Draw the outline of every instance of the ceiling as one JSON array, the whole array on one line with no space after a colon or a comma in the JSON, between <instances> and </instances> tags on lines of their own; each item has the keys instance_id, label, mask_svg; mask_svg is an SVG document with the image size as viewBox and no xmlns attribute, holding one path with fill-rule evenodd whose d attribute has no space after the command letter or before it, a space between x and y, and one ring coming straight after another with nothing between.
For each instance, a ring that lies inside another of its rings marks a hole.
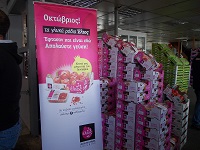
<instances>
[{"instance_id":1,"label":"ceiling","mask_svg":"<svg viewBox=\"0 0 200 150\"><path fill-rule=\"evenodd\" d=\"M157 41L166 42L175 42L180 39L195 40L200 40L200 0L89 0L46 0L46 2L53 2L63 4L83 6L85 5L79 3L86 1L86 3L96 2L98 3L88 6L97 9L97 24L98 32L102 32L116 29L115 28L115 7L118 11L118 28L124 30L138 31L139 32L147 33L147 42L159 42Z\"/></svg>"},{"instance_id":2,"label":"ceiling","mask_svg":"<svg viewBox=\"0 0 200 150\"><path fill-rule=\"evenodd\" d=\"M68 5L74 5L84 7L88 7L97 9L97 29L99 33L116 29L115 22L115 10L119 11L118 12L118 29L135 31L140 32L147 33L147 42L176 42L186 38L189 41L200 41L200 0L42 0L40 1L50 2ZM5 0L1 0L1 4Z\"/></svg>"}]
</instances>

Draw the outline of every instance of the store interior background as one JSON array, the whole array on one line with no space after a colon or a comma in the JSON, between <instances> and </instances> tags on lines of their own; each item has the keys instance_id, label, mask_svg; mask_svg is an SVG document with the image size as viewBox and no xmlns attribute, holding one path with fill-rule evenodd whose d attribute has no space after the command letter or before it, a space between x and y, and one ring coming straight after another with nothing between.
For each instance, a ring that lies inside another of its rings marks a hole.
<instances>
[{"instance_id":1,"label":"store interior background","mask_svg":"<svg viewBox=\"0 0 200 150\"><path fill-rule=\"evenodd\" d=\"M148 52L151 51L152 43L173 43L177 51L182 50L200 47L200 1L198 0L40 0L43 2L50 2L59 4L80 6L81 7L87 7L97 9L97 26L98 36L101 37L102 33L107 32L112 35L117 35L125 40L131 41L136 43L137 47L144 49ZM0 8L9 14L11 22L10 32L9 30L8 38L18 43L19 51L23 56L29 53L28 64L24 66L24 63L21 67L24 73L21 103L21 116L24 123L25 130L23 132L18 144L19 149L23 149L23 144L27 146L25 149L40 149L41 142L40 139L40 128L39 105L37 86L35 51L33 4L33 0L0 0ZM200 142L200 131L191 130L189 123L188 136L188 141L183 149L189 150L190 149L196 150L200 149L199 140ZM190 86L188 93L190 100L191 98L190 113L190 121L193 112L195 100L195 96L192 88ZM24 68L24 67L30 68L28 74Z\"/></svg>"}]
</instances>

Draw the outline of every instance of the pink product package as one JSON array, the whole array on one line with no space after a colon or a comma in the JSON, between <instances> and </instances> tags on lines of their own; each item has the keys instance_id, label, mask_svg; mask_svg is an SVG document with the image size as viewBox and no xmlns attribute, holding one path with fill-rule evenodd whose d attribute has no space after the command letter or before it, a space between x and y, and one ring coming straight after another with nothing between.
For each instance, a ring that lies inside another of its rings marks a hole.
<instances>
[{"instance_id":1,"label":"pink product package","mask_svg":"<svg viewBox=\"0 0 200 150\"><path fill-rule=\"evenodd\" d=\"M106 55L102 57L102 61L105 62L117 62L117 55L110 55L106 56Z\"/></svg>"},{"instance_id":2,"label":"pink product package","mask_svg":"<svg viewBox=\"0 0 200 150\"><path fill-rule=\"evenodd\" d=\"M105 137L104 141L105 145L104 143L104 149L114 149L115 145L115 140L114 142L115 138L111 137Z\"/></svg>"},{"instance_id":3,"label":"pink product package","mask_svg":"<svg viewBox=\"0 0 200 150\"><path fill-rule=\"evenodd\" d=\"M106 128L104 129L107 131L111 130L115 130L115 124L111 124L105 123Z\"/></svg>"},{"instance_id":4,"label":"pink product package","mask_svg":"<svg viewBox=\"0 0 200 150\"><path fill-rule=\"evenodd\" d=\"M162 94L163 90L162 92L161 88L156 88L158 89L155 88L151 90L151 98L160 97L161 97L163 93Z\"/></svg>"},{"instance_id":5,"label":"pink product package","mask_svg":"<svg viewBox=\"0 0 200 150\"><path fill-rule=\"evenodd\" d=\"M134 146L131 146L133 147L126 149L128 148L126 148L122 145L116 144L115 146L115 150L126 150L124 149L130 150L134 150Z\"/></svg>"},{"instance_id":6,"label":"pink product package","mask_svg":"<svg viewBox=\"0 0 200 150\"><path fill-rule=\"evenodd\" d=\"M106 103L108 100L109 98L110 100L110 96L108 95L106 95L102 96L101 94L101 100L102 104Z\"/></svg>"},{"instance_id":7,"label":"pink product package","mask_svg":"<svg viewBox=\"0 0 200 150\"><path fill-rule=\"evenodd\" d=\"M159 150L163 149L164 150L166 146L167 146L170 141L171 136L169 135L166 137L165 138L163 141L162 139L158 140L158 141L152 138L147 138L137 133L135 135L135 142L137 143L136 145L138 144L142 146L142 147L146 147L146 148Z\"/></svg>"},{"instance_id":8,"label":"pink product package","mask_svg":"<svg viewBox=\"0 0 200 150\"><path fill-rule=\"evenodd\" d=\"M113 70L117 70L117 63L113 62L114 63L111 63L108 69Z\"/></svg>"},{"instance_id":9,"label":"pink product package","mask_svg":"<svg viewBox=\"0 0 200 150\"><path fill-rule=\"evenodd\" d=\"M163 102L163 98L161 94L160 96L155 97L150 99L149 102L157 102L162 103Z\"/></svg>"},{"instance_id":10,"label":"pink product package","mask_svg":"<svg viewBox=\"0 0 200 150\"><path fill-rule=\"evenodd\" d=\"M184 112L177 111L173 110L173 117L176 117L182 119L186 117L186 115L187 117L189 113L189 109L185 109L187 110L184 110Z\"/></svg>"},{"instance_id":11,"label":"pink product package","mask_svg":"<svg viewBox=\"0 0 200 150\"><path fill-rule=\"evenodd\" d=\"M115 100L116 91L111 89L107 90L109 89L101 91L100 90L100 94L103 101L104 99L108 101L108 103L110 99L112 102L114 98Z\"/></svg>"},{"instance_id":12,"label":"pink product package","mask_svg":"<svg viewBox=\"0 0 200 150\"><path fill-rule=\"evenodd\" d=\"M120 52L118 54L118 62L124 63L126 58L126 56Z\"/></svg>"},{"instance_id":13,"label":"pink product package","mask_svg":"<svg viewBox=\"0 0 200 150\"><path fill-rule=\"evenodd\" d=\"M110 104L104 103L106 104L102 105L102 112L109 112L115 109L115 103L114 102L112 103L108 103Z\"/></svg>"},{"instance_id":14,"label":"pink product package","mask_svg":"<svg viewBox=\"0 0 200 150\"><path fill-rule=\"evenodd\" d=\"M118 62L117 67L118 65L118 70L123 71L127 71L125 72L132 71L133 72L136 67L138 68L137 64L133 63L128 63Z\"/></svg>"},{"instance_id":15,"label":"pink product package","mask_svg":"<svg viewBox=\"0 0 200 150\"><path fill-rule=\"evenodd\" d=\"M105 72L105 69L102 73L103 78L104 77L108 77L115 78L117 77L117 71L115 70L106 70Z\"/></svg>"},{"instance_id":16,"label":"pink product package","mask_svg":"<svg viewBox=\"0 0 200 150\"><path fill-rule=\"evenodd\" d=\"M106 116L104 113L101 113L102 123L104 129L105 125L104 127Z\"/></svg>"},{"instance_id":17,"label":"pink product package","mask_svg":"<svg viewBox=\"0 0 200 150\"><path fill-rule=\"evenodd\" d=\"M166 107L167 105L168 112L167 113L168 115L172 115L172 111L174 107L174 106L173 102L167 101L165 101Z\"/></svg>"},{"instance_id":18,"label":"pink product package","mask_svg":"<svg viewBox=\"0 0 200 150\"><path fill-rule=\"evenodd\" d=\"M158 141L159 140L165 140L166 136L168 136L169 132L171 133L171 130L167 128L162 128L159 130L158 130L154 128L149 128L141 125L137 123L136 124L136 133L137 133L143 136L148 138L152 138Z\"/></svg>"},{"instance_id":19,"label":"pink product package","mask_svg":"<svg viewBox=\"0 0 200 150\"><path fill-rule=\"evenodd\" d=\"M135 50L133 48L130 44L130 43L122 41L119 41L117 44L117 46L121 52L127 56L132 52Z\"/></svg>"},{"instance_id":20,"label":"pink product package","mask_svg":"<svg viewBox=\"0 0 200 150\"><path fill-rule=\"evenodd\" d=\"M163 70L163 65L162 64L155 61L156 66L154 70L155 71L162 72Z\"/></svg>"},{"instance_id":21,"label":"pink product package","mask_svg":"<svg viewBox=\"0 0 200 150\"><path fill-rule=\"evenodd\" d=\"M135 131L135 121L129 121L123 120L117 117L116 120L116 127L119 127L124 129L127 130Z\"/></svg>"},{"instance_id":22,"label":"pink product package","mask_svg":"<svg viewBox=\"0 0 200 150\"><path fill-rule=\"evenodd\" d=\"M143 82L138 81L134 80L133 81L129 81L123 82L125 81L119 81L117 87L119 90L130 91L138 92L142 92L149 91L150 93L150 85Z\"/></svg>"},{"instance_id":23,"label":"pink product package","mask_svg":"<svg viewBox=\"0 0 200 150\"><path fill-rule=\"evenodd\" d=\"M107 78L102 78L100 81L100 87L103 88L110 88L108 89L112 88L115 88L117 84L117 83L116 79L112 78L109 78L105 77Z\"/></svg>"},{"instance_id":24,"label":"pink product package","mask_svg":"<svg viewBox=\"0 0 200 150\"><path fill-rule=\"evenodd\" d=\"M135 59L139 62L138 63L141 65L147 70L151 69L151 68L155 63L155 61L150 57L148 55L141 51L140 51L135 55Z\"/></svg>"},{"instance_id":25,"label":"pink product package","mask_svg":"<svg viewBox=\"0 0 200 150\"><path fill-rule=\"evenodd\" d=\"M150 93L142 92L128 92L121 90L117 90L117 98L125 101L138 103L139 102L146 101L144 100L149 100L150 98Z\"/></svg>"},{"instance_id":26,"label":"pink product package","mask_svg":"<svg viewBox=\"0 0 200 150\"><path fill-rule=\"evenodd\" d=\"M107 133L105 135L105 140L113 143L114 145L115 138L115 134Z\"/></svg>"},{"instance_id":27,"label":"pink product package","mask_svg":"<svg viewBox=\"0 0 200 150\"><path fill-rule=\"evenodd\" d=\"M135 52L133 52L129 53L125 60L126 63L136 63L135 59L135 55L139 52L137 51Z\"/></svg>"},{"instance_id":28,"label":"pink product package","mask_svg":"<svg viewBox=\"0 0 200 150\"><path fill-rule=\"evenodd\" d=\"M101 99L102 108L105 104L107 107L108 103L111 103L115 101L115 98L113 98L110 96L102 96Z\"/></svg>"},{"instance_id":29,"label":"pink product package","mask_svg":"<svg viewBox=\"0 0 200 150\"><path fill-rule=\"evenodd\" d=\"M105 72L109 70L113 70L117 71L117 64L112 62L113 63L109 63L103 62L102 65L102 71Z\"/></svg>"},{"instance_id":30,"label":"pink product package","mask_svg":"<svg viewBox=\"0 0 200 150\"><path fill-rule=\"evenodd\" d=\"M117 109L119 109L125 111L130 111L135 113L136 111L136 104L132 102L127 102L119 100L117 100L116 105Z\"/></svg>"},{"instance_id":31,"label":"pink product package","mask_svg":"<svg viewBox=\"0 0 200 150\"><path fill-rule=\"evenodd\" d=\"M101 63L102 67L107 66L109 67L111 63L107 61L102 61Z\"/></svg>"},{"instance_id":32,"label":"pink product package","mask_svg":"<svg viewBox=\"0 0 200 150\"><path fill-rule=\"evenodd\" d=\"M139 68L135 68L133 73L134 75L134 80L140 81L142 79L143 75L143 74L140 70Z\"/></svg>"},{"instance_id":33,"label":"pink product package","mask_svg":"<svg viewBox=\"0 0 200 150\"><path fill-rule=\"evenodd\" d=\"M117 42L116 47L120 50L121 50L124 42L122 39L119 39Z\"/></svg>"},{"instance_id":34,"label":"pink product package","mask_svg":"<svg viewBox=\"0 0 200 150\"><path fill-rule=\"evenodd\" d=\"M103 88L108 88L112 82L112 80L107 78L102 78L100 81L100 87Z\"/></svg>"},{"instance_id":35,"label":"pink product package","mask_svg":"<svg viewBox=\"0 0 200 150\"><path fill-rule=\"evenodd\" d=\"M102 52L103 56L108 56L109 54L109 50L107 46L105 46L102 48Z\"/></svg>"},{"instance_id":36,"label":"pink product package","mask_svg":"<svg viewBox=\"0 0 200 150\"><path fill-rule=\"evenodd\" d=\"M118 109L117 108L116 113L117 118L128 121L130 121L134 122L135 120L135 113L130 111L124 111L120 109Z\"/></svg>"},{"instance_id":37,"label":"pink product package","mask_svg":"<svg viewBox=\"0 0 200 150\"><path fill-rule=\"evenodd\" d=\"M100 90L100 94L101 96L105 96L108 92L108 88L101 88Z\"/></svg>"},{"instance_id":38,"label":"pink product package","mask_svg":"<svg viewBox=\"0 0 200 150\"><path fill-rule=\"evenodd\" d=\"M109 51L109 55L113 56L111 55L113 55L117 56L119 51L117 47L111 47L111 49Z\"/></svg>"},{"instance_id":39,"label":"pink product package","mask_svg":"<svg viewBox=\"0 0 200 150\"><path fill-rule=\"evenodd\" d=\"M118 40L118 38L117 37L113 37L109 35L106 33L105 32L102 36L103 41L108 45L112 47L116 45Z\"/></svg>"},{"instance_id":40,"label":"pink product package","mask_svg":"<svg viewBox=\"0 0 200 150\"><path fill-rule=\"evenodd\" d=\"M172 125L172 134L173 134L180 137L185 133L188 127L188 123L186 123L182 128Z\"/></svg>"},{"instance_id":41,"label":"pink product package","mask_svg":"<svg viewBox=\"0 0 200 150\"><path fill-rule=\"evenodd\" d=\"M134 139L125 139L122 137L116 136L116 141L115 141L117 145L121 145L122 146L126 149L132 149L134 146Z\"/></svg>"},{"instance_id":42,"label":"pink product package","mask_svg":"<svg viewBox=\"0 0 200 150\"><path fill-rule=\"evenodd\" d=\"M174 106L174 108L172 108L178 111L182 111L182 112L187 109L189 108L190 101L188 99L188 101L181 103L179 103L175 101Z\"/></svg>"},{"instance_id":43,"label":"pink product package","mask_svg":"<svg viewBox=\"0 0 200 150\"><path fill-rule=\"evenodd\" d=\"M161 81L157 80L153 80L149 82L151 82L151 89L161 88L163 92L163 90L164 85L163 80Z\"/></svg>"},{"instance_id":44,"label":"pink product package","mask_svg":"<svg viewBox=\"0 0 200 150\"><path fill-rule=\"evenodd\" d=\"M98 60L100 62L102 63L100 64L109 64L110 63L109 60L109 55L107 56L103 55L99 57Z\"/></svg>"},{"instance_id":45,"label":"pink product package","mask_svg":"<svg viewBox=\"0 0 200 150\"><path fill-rule=\"evenodd\" d=\"M119 138L120 137L127 139L132 139L133 141L135 133L136 132L134 132L130 130L126 130L122 128L118 127L116 127L116 134Z\"/></svg>"},{"instance_id":46,"label":"pink product package","mask_svg":"<svg viewBox=\"0 0 200 150\"><path fill-rule=\"evenodd\" d=\"M145 79L154 80L159 80L164 79L164 71L160 72L151 70L147 70L144 74L143 78Z\"/></svg>"},{"instance_id":47,"label":"pink product package","mask_svg":"<svg viewBox=\"0 0 200 150\"><path fill-rule=\"evenodd\" d=\"M137 133L136 134L135 138L136 146L135 144L136 148L134 149L143 148L141 147L145 148L144 147L151 149L161 150L165 150L166 145L168 144L170 140L170 136L166 137L166 139L165 140L161 140L157 141L156 140L152 138L153 139L144 137L143 136Z\"/></svg>"},{"instance_id":48,"label":"pink product package","mask_svg":"<svg viewBox=\"0 0 200 150\"><path fill-rule=\"evenodd\" d=\"M111 88L113 87L109 88L100 88L100 94L102 97L105 96L111 96L111 97L115 95L116 93L116 88Z\"/></svg>"},{"instance_id":49,"label":"pink product package","mask_svg":"<svg viewBox=\"0 0 200 150\"><path fill-rule=\"evenodd\" d=\"M183 119L175 118L171 119L174 121L172 121L172 125L177 127L178 129L178 127L181 128L188 122L188 118L190 117L187 116Z\"/></svg>"},{"instance_id":50,"label":"pink product package","mask_svg":"<svg viewBox=\"0 0 200 150\"><path fill-rule=\"evenodd\" d=\"M107 98L102 98L101 96L101 103L102 105L106 105L107 102Z\"/></svg>"},{"instance_id":51,"label":"pink product package","mask_svg":"<svg viewBox=\"0 0 200 150\"><path fill-rule=\"evenodd\" d=\"M137 74L135 74L135 71L124 71L123 75L124 73L124 79L131 81L135 79L137 80Z\"/></svg>"},{"instance_id":52,"label":"pink product package","mask_svg":"<svg viewBox=\"0 0 200 150\"><path fill-rule=\"evenodd\" d=\"M109 62L113 62L117 63L118 55L117 54L113 55L115 54L111 55L109 55L110 57Z\"/></svg>"},{"instance_id":53,"label":"pink product package","mask_svg":"<svg viewBox=\"0 0 200 150\"><path fill-rule=\"evenodd\" d=\"M106 125L105 129L105 133L106 133L110 134L115 135L116 130L115 132L115 126L114 128L110 127L107 127Z\"/></svg>"},{"instance_id":54,"label":"pink product package","mask_svg":"<svg viewBox=\"0 0 200 150\"><path fill-rule=\"evenodd\" d=\"M120 62L117 63L118 72L124 73L123 72L126 68L126 66L127 64Z\"/></svg>"},{"instance_id":55,"label":"pink product package","mask_svg":"<svg viewBox=\"0 0 200 150\"><path fill-rule=\"evenodd\" d=\"M110 116L110 115L105 118L105 123L108 124L115 126L115 117L114 116Z\"/></svg>"},{"instance_id":56,"label":"pink product package","mask_svg":"<svg viewBox=\"0 0 200 150\"><path fill-rule=\"evenodd\" d=\"M114 149L115 147L115 145L107 141L106 141L104 145L104 149Z\"/></svg>"},{"instance_id":57,"label":"pink product package","mask_svg":"<svg viewBox=\"0 0 200 150\"><path fill-rule=\"evenodd\" d=\"M124 70L127 71L134 71L134 70L137 66L137 64L135 63L128 63L125 68Z\"/></svg>"},{"instance_id":58,"label":"pink product package","mask_svg":"<svg viewBox=\"0 0 200 150\"><path fill-rule=\"evenodd\" d=\"M155 118L151 118L140 115L137 114L136 117L136 122L141 125L147 127L152 128L156 128L154 129L160 130L162 128L167 128L167 120L166 118L162 118L162 120L159 120Z\"/></svg>"},{"instance_id":59,"label":"pink product package","mask_svg":"<svg viewBox=\"0 0 200 150\"><path fill-rule=\"evenodd\" d=\"M98 40L97 45L98 43L98 48L102 48L104 43L103 40L99 39Z\"/></svg>"},{"instance_id":60,"label":"pink product package","mask_svg":"<svg viewBox=\"0 0 200 150\"><path fill-rule=\"evenodd\" d=\"M167 111L168 111L166 106L161 106L161 108L158 104L158 108L154 102L152 102L144 105L142 104L137 104L136 111L137 114L143 115L148 117L155 118L159 120L166 117Z\"/></svg>"}]
</instances>

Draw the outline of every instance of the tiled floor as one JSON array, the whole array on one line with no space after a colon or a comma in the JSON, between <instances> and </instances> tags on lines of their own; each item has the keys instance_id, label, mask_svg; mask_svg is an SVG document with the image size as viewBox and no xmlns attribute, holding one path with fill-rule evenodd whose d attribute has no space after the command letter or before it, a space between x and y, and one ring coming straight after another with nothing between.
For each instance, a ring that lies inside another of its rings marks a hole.
<instances>
[{"instance_id":1,"label":"tiled floor","mask_svg":"<svg viewBox=\"0 0 200 150\"><path fill-rule=\"evenodd\" d=\"M200 129L199 131L195 130L190 127L191 126L191 122L194 106L196 99L194 92L192 88L189 88L188 93L188 95L191 101L190 106L189 124L188 129L188 133L187 142L183 148L183 150L200 150ZM16 149L14 150L41 150L41 140L40 136L36 137L35 137L31 135L30 134L28 130L25 126L23 126L23 130L21 135L16 146ZM59 150L59 149L60 148L56 149Z\"/></svg>"}]
</instances>

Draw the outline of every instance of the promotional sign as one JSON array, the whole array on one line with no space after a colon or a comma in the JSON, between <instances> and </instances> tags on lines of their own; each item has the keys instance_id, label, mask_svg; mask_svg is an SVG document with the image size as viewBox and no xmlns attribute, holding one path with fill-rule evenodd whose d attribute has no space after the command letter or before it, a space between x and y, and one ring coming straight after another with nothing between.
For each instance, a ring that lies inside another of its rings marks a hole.
<instances>
[{"instance_id":1,"label":"promotional sign","mask_svg":"<svg viewBox=\"0 0 200 150\"><path fill-rule=\"evenodd\" d=\"M36 48L39 88L40 105L41 123L42 145L44 150L103 150L102 137L101 116L100 91L98 69L97 36L97 15L96 10L83 8L45 3L35 2L34 5L34 9L36 32Z\"/></svg>"}]
</instances>

